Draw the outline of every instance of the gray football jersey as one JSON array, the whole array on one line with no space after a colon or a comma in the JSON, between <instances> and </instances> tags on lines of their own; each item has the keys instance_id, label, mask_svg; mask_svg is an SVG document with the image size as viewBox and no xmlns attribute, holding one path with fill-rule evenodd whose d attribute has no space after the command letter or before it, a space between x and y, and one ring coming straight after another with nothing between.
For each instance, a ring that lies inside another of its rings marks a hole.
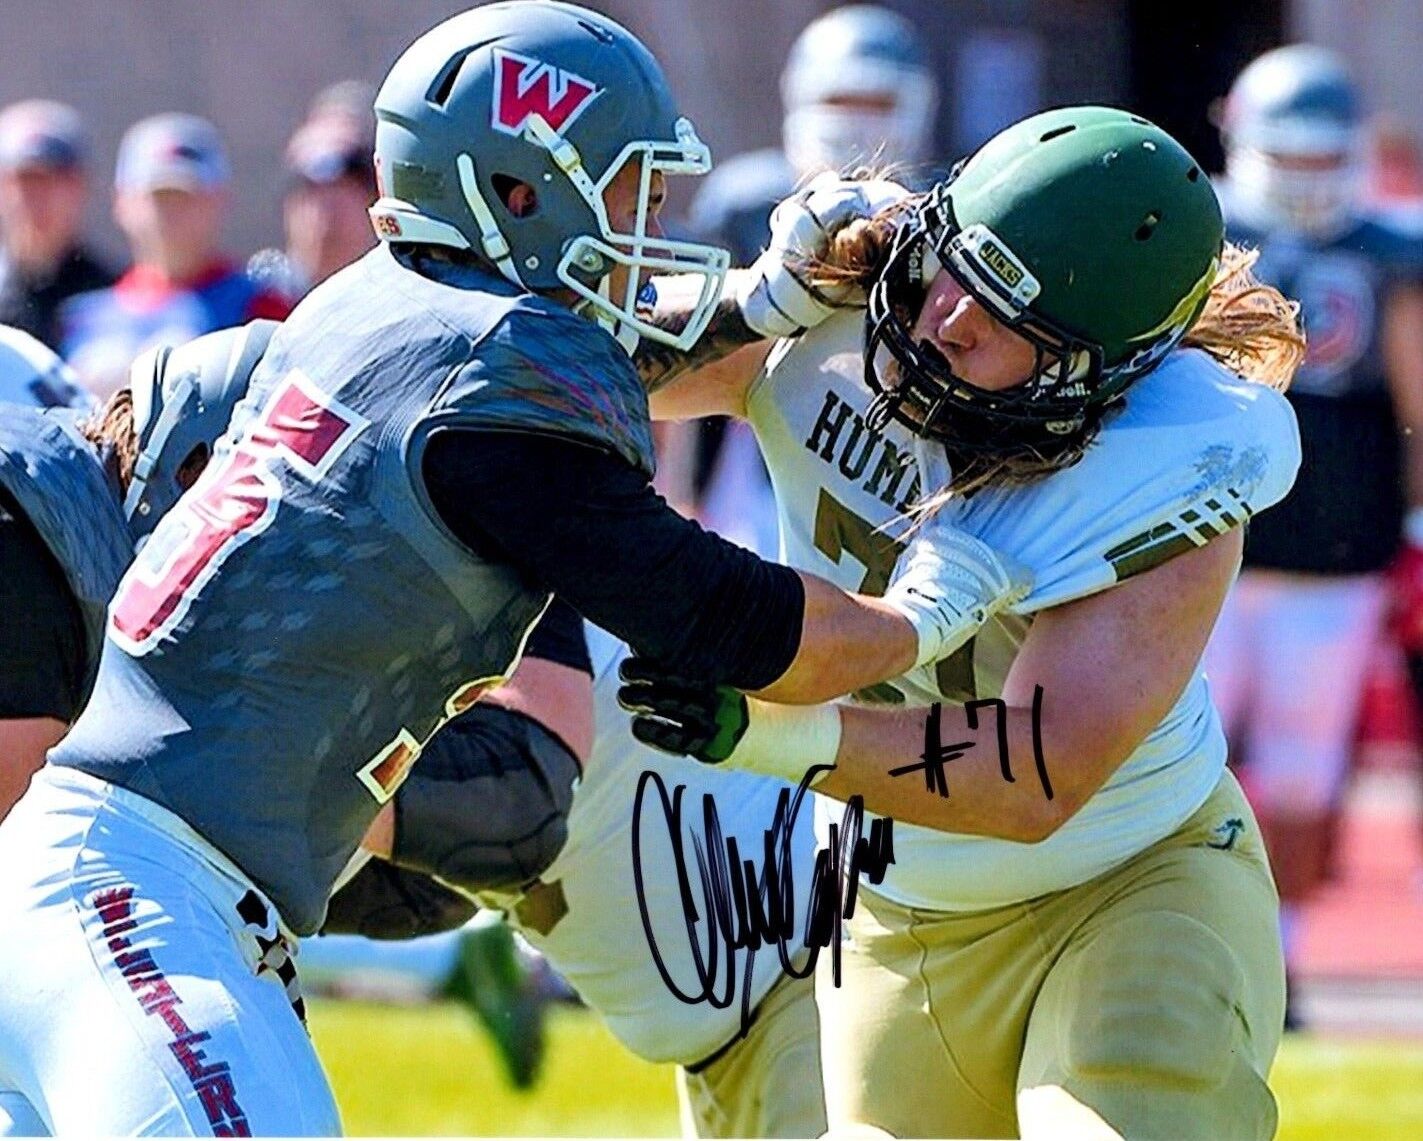
<instances>
[{"instance_id":1,"label":"gray football jersey","mask_svg":"<svg viewBox=\"0 0 1423 1141\"><path fill-rule=\"evenodd\" d=\"M381 804L388 801L436 728L509 673L548 596L506 566L473 557L438 521L419 476L422 451L432 433L448 426L533 431L571 437L612 451L650 474L652 447L645 394L626 354L595 324L470 268L431 262L440 282L410 271L383 245L309 294L278 331L206 472L157 528L115 597L93 700L52 759L122 785L172 810L222 851L268 893L293 931L307 934L320 926L331 886Z\"/></svg>"},{"instance_id":2,"label":"gray football jersey","mask_svg":"<svg viewBox=\"0 0 1423 1141\"><path fill-rule=\"evenodd\" d=\"M74 412L62 409L41 411L20 405L0 405L0 483L12 494L58 562L77 600L84 623L86 650L91 661L97 661L103 639L105 609L133 553L132 540L120 506L121 492L100 451L78 432Z\"/></svg>"}]
</instances>

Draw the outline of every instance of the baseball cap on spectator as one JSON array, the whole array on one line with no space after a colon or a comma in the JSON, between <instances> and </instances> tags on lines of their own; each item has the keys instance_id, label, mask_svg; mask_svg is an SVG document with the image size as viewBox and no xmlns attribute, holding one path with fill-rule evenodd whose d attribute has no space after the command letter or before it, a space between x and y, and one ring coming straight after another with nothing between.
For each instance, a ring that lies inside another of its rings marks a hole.
<instances>
[{"instance_id":1,"label":"baseball cap on spectator","mask_svg":"<svg viewBox=\"0 0 1423 1141\"><path fill-rule=\"evenodd\" d=\"M218 131L210 122L198 116L179 113L166 113L144 119L130 127L120 145L115 180L116 189L122 192L144 192L162 189L209 191L225 186L230 178L229 162Z\"/></svg>"},{"instance_id":2,"label":"baseball cap on spectator","mask_svg":"<svg viewBox=\"0 0 1423 1141\"><path fill-rule=\"evenodd\" d=\"M55 101L32 99L12 104L0 112L0 169L46 168L55 170L78 169L84 165L88 154L87 140L79 113L72 107Z\"/></svg>"},{"instance_id":3,"label":"baseball cap on spectator","mask_svg":"<svg viewBox=\"0 0 1423 1141\"><path fill-rule=\"evenodd\" d=\"M374 131L374 114L373 109L376 93L376 87L365 80L349 79L329 84L313 97L307 112L309 119L316 119L329 114L344 115L360 122L370 122L370 131Z\"/></svg>"},{"instance_id":4,"label":"baseball cap on spectator","mask_svg":"<svg viewBox=\"0 0 1423 1141\"><path fill-rule=\"evenodd\" d=\"M318 184L329 184L345 177L354 177L374 186L373 140L343 116L324 115L307 121L294 134L286 150L287 170L294 181Z\"/></svg>"}]
</instances>

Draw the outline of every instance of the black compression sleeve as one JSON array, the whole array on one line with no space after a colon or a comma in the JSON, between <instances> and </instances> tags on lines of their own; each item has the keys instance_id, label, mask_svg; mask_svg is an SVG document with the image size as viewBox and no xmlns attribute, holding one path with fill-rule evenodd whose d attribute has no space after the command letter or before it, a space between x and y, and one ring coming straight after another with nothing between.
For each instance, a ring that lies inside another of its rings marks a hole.
<instances>
[{"instance_id":1,"label":"black compression sleeve","mask_svg":"<svg viewBox=\"0 0 1423 1141\"><path fill-rule=\"evenodd\" d=\"M769 684L787 670L799 647L805 590L794 570L763 561L674 512L634 467L609 453L566 439L532 434L458 429L434 434L423 458L423 474L432 502L447 526L478 555L512 564L543 587L564 598L583 615L677 672L753 690Z\"/></svg>"},{"instance_id":2,"label":"black compression sleeve","mask_svg":"<svg viewBox=\"0 0 1423 1141\"><path fill-rule=\"evenodd\" d=\"M489 703L479 703L439 729L421 754L420 763L401 787L396 801L391 863L435 876L466 892L518 889L543 873L558 855L567 839L567 822L580 769L579 761L558 736L535 718Z\"/></svg>"},{"instance_id":3,"label":"black compression sleeve","mask_svg":"<svg viewBox=\"0 0 1423 1141\"><path fill-rule=\"evenodd\" d=\"M50 717L69 723L77 714L89 674L85 630L78 603L57 560L7 490L0 488L0 629L0 719Z\"/></svg>"},{"instance_id":4,"label":"black compression sleeve","mask_svg":"<svg viewBox=\"0 0 1423 1141\"><path fill-rule=\"evenodd\" d=\"M591 677L593 673L582 618L565 600L555 597L543 616L530 633L525 649L525 657L542 659L575 669Z\"/></svg>"}]
</instances>

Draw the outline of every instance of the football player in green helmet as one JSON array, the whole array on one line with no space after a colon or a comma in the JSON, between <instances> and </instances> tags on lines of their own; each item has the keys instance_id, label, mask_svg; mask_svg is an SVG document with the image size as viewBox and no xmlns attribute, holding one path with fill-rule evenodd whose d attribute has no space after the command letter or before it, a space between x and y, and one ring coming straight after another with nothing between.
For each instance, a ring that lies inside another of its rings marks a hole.
<instances>
[{"instance_id":1,"label":"football player in green helmet","mask_svg":"<svg viewBox=\"0 0 1423 1141\"><path fill-rule=\"evenodd\" d=\"M893 232L889 253L869 296L866 380L877 394L875 422L894 415L925 436L941 440L960 458L958 480L987 463L1039 462L1077 456L1115 398L1175 346L1204 308L1218 268L1224 234L1220 208L1206 176L1180 145L1143 119L1107 108L1073 108L1046 113L997 136L948 180L919 200ZM958 297L968 298L1003 327L1005 370L998 376L968 377L954 369L951 346L936 345L931 322Z\"/></svg>"},{"instance_id":2,"label":"football player in green helmet","mask_svg":"<svg viewBox=\"0 0 1423 1141\"><path fill-rule=\"evenodd\" d=\"M934 546L932 528L913 529L914 516L944 519L1030 571L1035 585L1023 600L975 616L974 635L954 651L846 704L776 706L633 660L621 696L641 740L712 763L814 784L817 792L893 819L893 861L882 880L862 883L835 966L818 976L829 1131L874 1129L898 1136L1269 1138L1278 1116L1266 1078L1280 1038L1284 991L1274 886L1254 818L1225 762L1227 746L1199 662L1240 557L1244 521L1288 492L1300 460L1296 421L1283 395L1303 347L1290 303L1251 277L1249 256L1224 244L1220 208L1202 169L1170 135L1128 111L1076 106L1034 115L998 135L924 196L905 196L807 249L805 286L825 300L866 299L791 337L712 360L734 340L714 317L699 363L654 391L654 416L737 415L750 421L771 469L787 562L861 589L885 588L903 551ZM820 184L785 211L810 211L850 188Z\"/></svg>"}]
</instances>

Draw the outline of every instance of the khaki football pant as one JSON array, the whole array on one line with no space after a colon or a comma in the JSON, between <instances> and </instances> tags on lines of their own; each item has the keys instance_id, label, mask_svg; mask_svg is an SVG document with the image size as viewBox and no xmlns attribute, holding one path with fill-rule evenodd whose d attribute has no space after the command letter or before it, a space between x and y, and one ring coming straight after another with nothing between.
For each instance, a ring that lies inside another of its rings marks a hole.
<instances>
[{"instance_id":1,"label":"khaki football pant","mask_svg":"<svg viewBox=\"0 0 1423 1141\"><path fill-rule=\"evenodd\" d=\"M703 1070L692 1074L680 1066L676 1071L683 1137L689 1138L817 1138L827 1129L820 1061L819 1024L812 979L783 976L763 998L746 1038L738 1042Z\"/></svg>"},{"instance_id":2,"label":"khaki football pant","mask_svg":"<svg viewBox=\"0 0 1423 1141\"><path fill-rule=\"evenodd\" d=\"M823 1064L831 1135L877 1127L899 1137L1123 1138L1224 1141L1273 1137L1277 1109L1266 1080L1282 1031L1284 989L1277 898L1257 826L1234 777L1227 773L1200 810L1178 831L1117 868L1076 888L987 912L953 913L905 909L862 887L838 989L822 961L817 990L823 1030Z\"/></svg>"}]
</instances>

